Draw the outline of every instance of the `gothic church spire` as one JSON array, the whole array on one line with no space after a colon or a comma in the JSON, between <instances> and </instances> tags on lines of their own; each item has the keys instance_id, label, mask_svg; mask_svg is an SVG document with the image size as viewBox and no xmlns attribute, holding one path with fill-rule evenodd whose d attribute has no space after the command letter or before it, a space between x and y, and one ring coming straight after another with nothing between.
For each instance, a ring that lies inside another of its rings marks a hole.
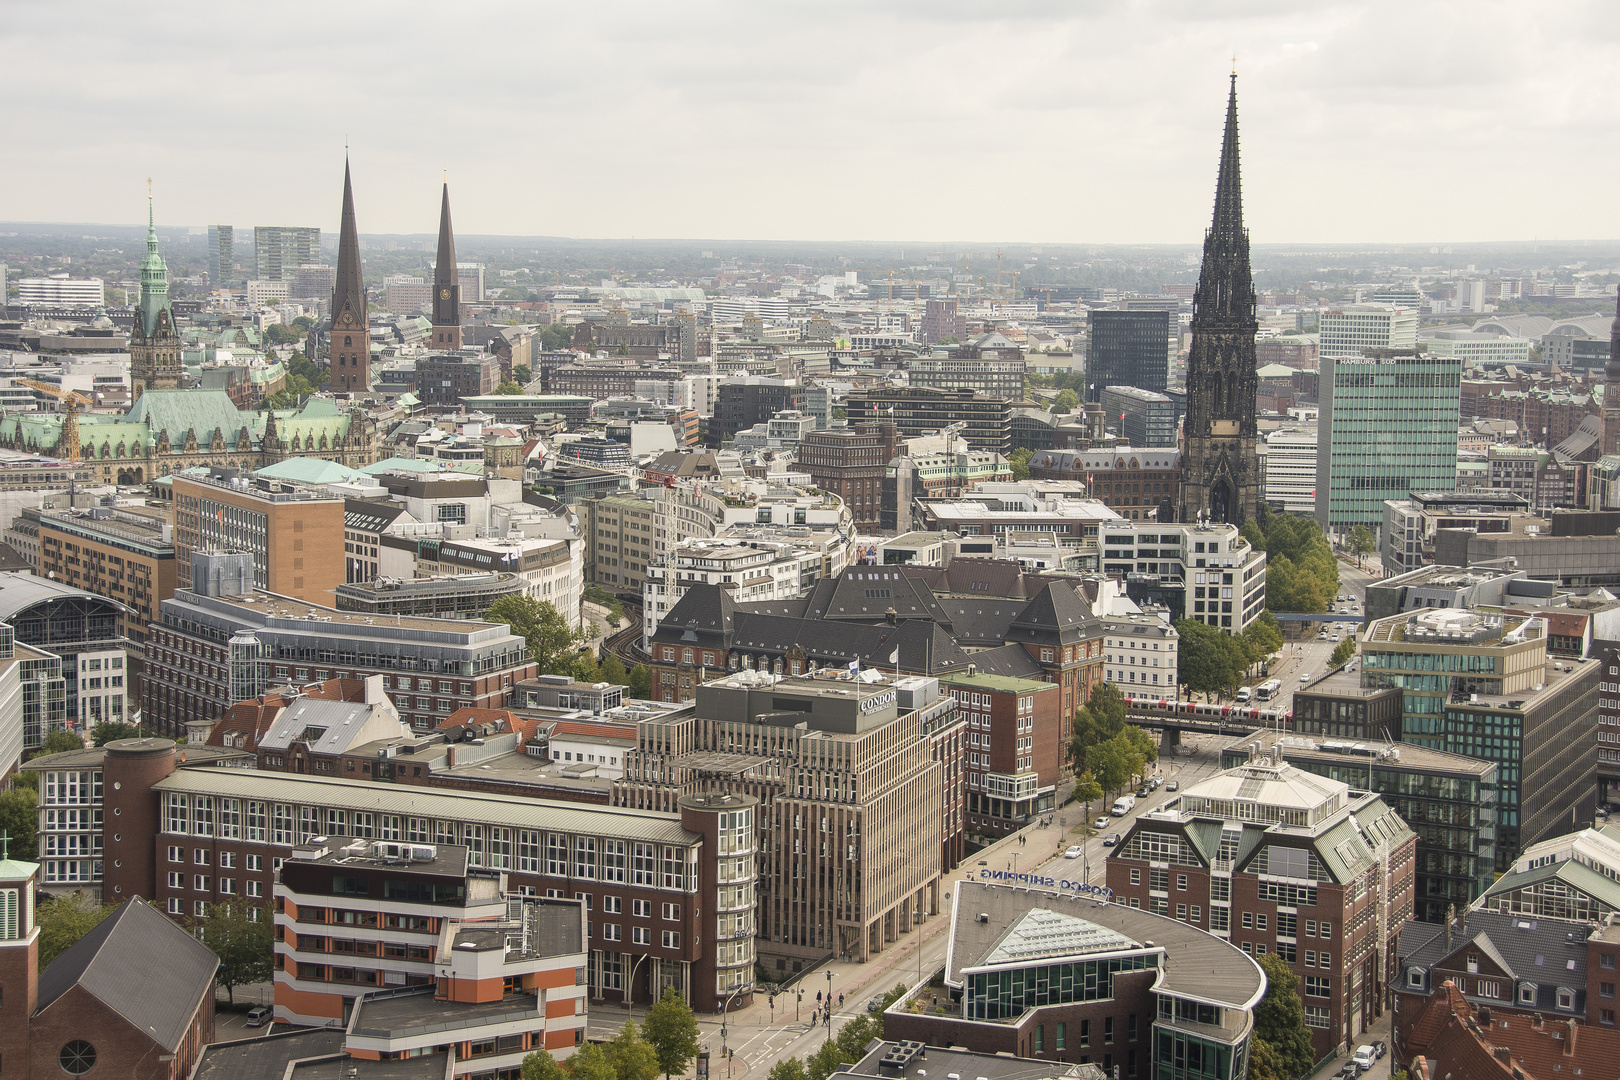
<instances>
[{"instance_id":1,"label":"gothic church spire","mask_svg":"<svg viewBox=\"0 0 1620 1080\"><path fill-rule=\"evenodd\" d=\"M355 394L369 391L369 362L370 358L367 299L363 281L349 162L346 156L337 269L331 309L330 365L332 370L331 386L334 391Z\"/></svg>"},{"instance_id":2,"label":"gothic church spire","mask_svg":"<svg viewBox=\"0 0 1620 1080\"><path fill-rule=\"evenodd\" d=\"M434 273L432 317L434 350L457 351L462 343L459 305L460 291L447 181L443 188L438 246Z\"/></svg>"}]
</instances>

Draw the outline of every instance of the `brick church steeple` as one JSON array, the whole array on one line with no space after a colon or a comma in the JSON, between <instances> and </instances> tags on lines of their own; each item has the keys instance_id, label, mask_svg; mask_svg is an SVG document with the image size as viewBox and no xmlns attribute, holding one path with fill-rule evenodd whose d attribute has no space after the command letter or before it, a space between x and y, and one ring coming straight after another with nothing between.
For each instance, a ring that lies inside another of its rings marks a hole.
<instances>
[{"instance_id":1,"label":"brick church steeple","mask_svg":"<svg viewBox=\"0 0 1620 1080\"><path fill-rule=\"evenodd\" d=\"M1186 382L1187 398L1181 466L1179 519L1185 523L1205 518L1238 524L1257 518L1259 502L1256 407L1256 298L1252 279L1248 231L1243 227L1235 78L1231 85L1212 225L1206 233L1202 265L1195 294Z\"/></svg>"},{"instance_id":2,"label":"brick church steeple","mask_svg":"<svg viewBox=\"0 0 1620 1080\"><path fill-rule=\"evenodd\" d=\"M362 394L370 390L369 369L370 350L367 298L363 282L349 164L346 158L337 270L331 309L330 363L332 392Z\"/></svg>"},{"instance_id":3,"label":"brick church steeple","mask_svg":"<svg viewBox=\"0 0 1620 1080\"><path fill-rule=\"evenodd\" d=\"M433 285L434 290L432 312L433 333L431 349L443 351L460 350L462 343L462 334L459 305L460 291L448 193L447 181L443 189L440 227Z\"/></svg>"},{"instance_id":4,"label":"brick church steeple","mask_svg":"<svg viewBox=\"0 0 1620 1080\"><path fill-rule=\"evenodd\" d=\"M1602 423L1601 455L1620 455L1620 293L1617 293L1617 304L1616 317L1611 325L1610 352L1605 371L1605 390Z\"/></svg>"}]
</instances>

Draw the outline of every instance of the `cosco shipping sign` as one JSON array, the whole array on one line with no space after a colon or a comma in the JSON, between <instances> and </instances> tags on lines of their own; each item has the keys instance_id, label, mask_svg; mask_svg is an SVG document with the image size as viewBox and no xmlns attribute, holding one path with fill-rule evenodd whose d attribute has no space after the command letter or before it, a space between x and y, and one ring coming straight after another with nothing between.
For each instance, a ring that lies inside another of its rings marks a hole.
<instances>
[{"instance_id":1,"label":"cosco shipping sign","mask_svg":"<svg viewBox=\"0 0 1620 1080\"><path fill-rule=\"evenodd\" d=\"M1088 895L1093 895L1111 902L1113 895L1112 889L1104 886L1033 874L982 869L978 872L981 880L1001 882L1011 884L1062 889Z\"/></svg>"}]
</instances>

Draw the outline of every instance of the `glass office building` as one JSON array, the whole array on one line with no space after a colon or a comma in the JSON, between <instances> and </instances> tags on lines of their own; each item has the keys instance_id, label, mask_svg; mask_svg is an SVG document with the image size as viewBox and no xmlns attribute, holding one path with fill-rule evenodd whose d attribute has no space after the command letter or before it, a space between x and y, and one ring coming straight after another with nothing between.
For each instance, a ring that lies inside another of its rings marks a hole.
<instances>
[{"instance_id":1,"label":"glass office building","mask_svg":"<svg viewBox=\"0 0 1620 1080\"><path fill-rule=\"evenodd\" d=\"M1407 498L1412 491L1438 492L1456 489L1461 362L1458 357L1414 355L1412 351L1370 350L1363 356L1321 359L1319 404L1316 517L1326 532L1340 534L1361 523L1376 532L1382 524L1385 500Z\"/></svg>"}]
</instances>

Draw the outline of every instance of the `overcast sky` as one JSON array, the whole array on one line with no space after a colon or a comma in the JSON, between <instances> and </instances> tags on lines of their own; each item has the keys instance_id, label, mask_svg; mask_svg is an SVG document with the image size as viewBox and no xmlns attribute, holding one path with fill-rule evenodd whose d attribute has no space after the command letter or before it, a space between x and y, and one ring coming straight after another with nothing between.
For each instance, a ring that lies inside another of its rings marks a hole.
<instances>
[{"instance_id":1,"label":"overcast sky","mask_svg":"<svg viewBox=\"0 0 1620 1080\"><path fill-rule=\"evenodd\" d=\"M1613 1L1312 3L1307 0L790 2L514 3L132 3L1 0L0 219L118 223L144 219L145 178L154 178L158 219L166 224L338 224L345 139L349 142L362 233L435 231L440 177L447 168L459 233L734 239L1197 242L1209 220L1230 61L1237 54L1247 220L1256 243L1609 238L1620 236L1620 12Z\"/></svg>"}]
</instances>

